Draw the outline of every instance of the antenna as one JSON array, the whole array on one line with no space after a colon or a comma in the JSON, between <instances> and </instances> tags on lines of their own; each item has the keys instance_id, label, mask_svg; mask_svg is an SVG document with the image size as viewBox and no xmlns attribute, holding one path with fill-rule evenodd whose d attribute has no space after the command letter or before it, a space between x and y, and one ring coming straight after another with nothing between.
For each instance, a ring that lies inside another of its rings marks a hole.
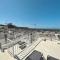
<instances>
[{"instance_id":1,"label":"antenna","mask_svg":"<svg viewBox=\"0 0 60 60\"><path fill-rule=\"evenodd\" d=\"M36 28L36 24L34 24L34 28Z\"/></svg>"}]
</instances>

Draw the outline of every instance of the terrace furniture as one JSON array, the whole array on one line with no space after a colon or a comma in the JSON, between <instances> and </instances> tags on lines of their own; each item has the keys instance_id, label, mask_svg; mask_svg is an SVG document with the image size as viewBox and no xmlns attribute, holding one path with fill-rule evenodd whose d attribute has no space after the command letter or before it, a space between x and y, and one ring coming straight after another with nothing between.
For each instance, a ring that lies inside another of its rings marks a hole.
<instances>
[{"instance_id":1,"label":"terrace furniture","mask_svg":"<svg viewBox=\"0 0 60 60\"><path fill-rule=\"evenodd\" d=\"M43 60L43 54L42 56L41 52L39 52L35 50L31 53L32 54L28 56L25 60Z\"/></svg>"},{"instance_id":2,"label":"terrace furniture","mask_svg":"<svg viewBox=\"0 0 60 60\"><path fill-rule=\"evenodd\" d=\"M56 58L48 55L47 58L47 60L60 60Z\"/></svg>"}]
</instances>

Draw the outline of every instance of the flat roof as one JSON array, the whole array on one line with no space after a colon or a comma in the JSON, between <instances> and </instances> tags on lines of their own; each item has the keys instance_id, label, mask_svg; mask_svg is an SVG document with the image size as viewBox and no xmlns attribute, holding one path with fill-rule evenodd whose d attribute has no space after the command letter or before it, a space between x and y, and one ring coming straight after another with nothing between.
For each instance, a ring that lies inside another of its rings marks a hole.
<instances>
[{"instance_id":1,"label":"flat roof","mask_svg":"<svg viewBox=\"0 0 60 60\"><path fill-rule=\"evenodd\" d=\"M60 59L60 45L57 43L60 43L60 41L54 41L46 40L48 41L43 41L40 43L39 44L35 49L36 50L43 53L44 57L47 59L48 54L49 55L58 59Z\"/></svg>"}]
</instances>

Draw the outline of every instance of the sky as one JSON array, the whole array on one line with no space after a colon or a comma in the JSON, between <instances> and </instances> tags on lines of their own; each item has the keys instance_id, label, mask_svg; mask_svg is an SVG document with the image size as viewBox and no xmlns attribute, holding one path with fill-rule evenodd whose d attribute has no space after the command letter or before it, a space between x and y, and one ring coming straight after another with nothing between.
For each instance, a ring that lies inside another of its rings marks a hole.
<instances>
[{"instance_id":1,"label":"sky","mask_svg":"<svg viewBox=\"0 0 60 60\"><path fill-rule=\"evenodd\" d=\"M60 0L0 0L0 24L3 24L12 23L18 26L28 27L43 28L60 28Z\"/></svg>"}]
</instances>

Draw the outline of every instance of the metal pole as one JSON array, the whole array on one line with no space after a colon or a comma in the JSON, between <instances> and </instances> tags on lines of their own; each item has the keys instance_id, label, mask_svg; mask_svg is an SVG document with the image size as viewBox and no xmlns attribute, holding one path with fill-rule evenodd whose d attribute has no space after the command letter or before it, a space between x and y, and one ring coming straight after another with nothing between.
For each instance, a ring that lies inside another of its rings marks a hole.
<instances>
[{"instance_id":1,"label":"metal pole","mask_svg":"<svg viewBox=\"0 0 60 60\"><path fill-rule=\"evenodd\" d=\"M13 58L14 56L14 46L12 47L13 51Z\"/></svg>"},{"instance_id":2,"label":"metal pole","mask_svg":"<svg viewBox=\"0 0 60 60\"><path fill-rule=\"evenodd\" d=\"M7 43L7 26L5 26L4 29L4 31L5 43Z\"/></svg>"}]
</instances>

